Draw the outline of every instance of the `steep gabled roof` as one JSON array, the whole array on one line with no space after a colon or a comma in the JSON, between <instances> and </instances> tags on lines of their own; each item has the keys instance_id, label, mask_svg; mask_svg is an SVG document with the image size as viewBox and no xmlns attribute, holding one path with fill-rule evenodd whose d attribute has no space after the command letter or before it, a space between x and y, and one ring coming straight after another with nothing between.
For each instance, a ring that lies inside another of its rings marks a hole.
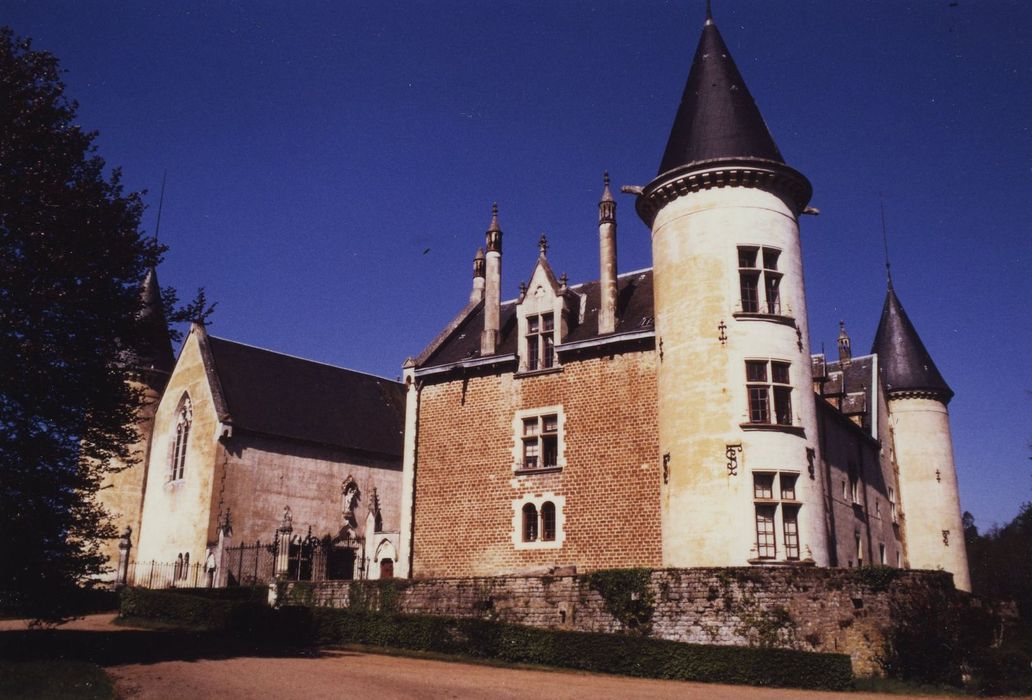
<instances>
[{"instance_id":1,"label":"steep gabled roof","mask_svg":"<svg viewBox=\"0 0 1032 700\"><path fill-rule=\"evenodd\" d=\"M903 392L926 392L947 402L952 398L953 392L945 381L917 333L890 284L871 352L878 354L881 379L888 394Z\"/></svg>"},{"instance_id":2,"label":"steep gabled roof","mask_svg":"<svg viewBox=\"0 0 1032 700\"><path fill-rule=\"evenodd\" d=\"M691 163L722 159L756 159L784 163L783 158L770 133L757 106L712 18L707 17L659 170L660 174Z\"/></svg>"},{"instance_id":3,"label":"steep gabled roof","mask_svg":"<svg viewBox=\"0 0 1032 700\"><path fill-rule=\"evenodd\" d=\"M614 335L639 330L651 330L653 326L653 304L652 269L623 274L618 277L617 309L618 321ZM479 357L481 332L483 328L483 302L470 307L466 315L452 324L450 333L436 341L437 345L416 366L421 367L439 366ZM598 313L600 305L599 281L595 280L570 287L571 308L569 330L562 343L570 343L598 338ZM517 352L516 300L501 303L499 340L496 355L511 355Z\"/></svg>"},{"instance_id":4,"label":"steep gabled roof","mask_svg":"<svg viewBox=\"0 0 1032 700\"><path fill-rule=\"evenodd\" d=\"M224 401L225 419L235 428L257 433L399 458L402 452L405 397L403 384L363 373L296 357L207 335L206 340L214 377Z\"/></svg>"}]
</instances>

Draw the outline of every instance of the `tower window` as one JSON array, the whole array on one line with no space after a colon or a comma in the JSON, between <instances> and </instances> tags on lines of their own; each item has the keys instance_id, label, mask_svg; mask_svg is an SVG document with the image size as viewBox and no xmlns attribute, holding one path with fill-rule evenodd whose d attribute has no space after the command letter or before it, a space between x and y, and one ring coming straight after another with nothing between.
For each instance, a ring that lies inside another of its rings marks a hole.
<instances>
[{"instance_id":1,"label":"tower window","mask_svg":"<svg viewBox=\"0 0 1032 700\"><path fill-rule=\"evenodd\" d=\"M798 560L800 556L798 525L798 506L783 506L783 524L785 551L785 555L787 560Z\"/></svg>"},{"instance_id":2,"label":"tower window","mask_svg":"<svg viewBox=\"0 0 1032 700\"><path fill-rule=\"evenodd\" d=\"M790 373L790 364L785 362L760 360L748 360L746 364L747 389L749 405L749 423L762 424L792 425L792 411Z\"/></svg>"},{"instance_id":3,"label":"tower window","mask_svg":"<svg viewBox=\"0 0 1032 700\"><path fill-rule=\"evenodd\" d=\"M169 466L169 481L184 479L185 469L185 463L192 420L192 405L188 396L184 395L176 414L176 421Z\"/></svg>"},{"instance_id":4,"label":"tower window","mask_svg":"<svg viewBox=\"0 0 1032 700\"><path fill-rule=\"evenodd\" d=\"M769 505L756 505L756 514L757 551L759 559L772 559L776 557L775 523L774 525L775 506Z\"/></svg>"},{"instance_id":5,"label":"tower window","mask_svg":"<svg viewBox=\"0 0 1032 700\"><path fill-rule=\"evenodd\" d=\"M782 276L778 270L779 250L775 248L761 247L738 247L741 300L741 310L745 313L763 313L781 316L780 284Z\"/></svg>"},{"instance_id":6,"label":"tower window","mask_svg":"<svg viewBox=\"0 0 1032 700\"><path fill-rule=\"evenodd\" d=\"M897 506L895 496L894 488L890 486L888 489L888 500L889 502L891 519L893 523L898 523L898 517Z\"/></svg>"},{"instance_id":7,"label":"tower window","mask_svg":"<svg viewBox=\"0 0 1032 700\"><path fill-rule=\"evenodd\" d=\"M528 356L527 367L528 371L554 367L554 315L550 313L540 315L531 316L527 317L527 350Z\"/></svg>"},{"instance_id":8,"label":"tower window","mask_svg":"<svg viewBox=\"0 0 1032 700\"><path fill-rule=\"evenodd\" d=\"M753 477L754 481L754 497L759 500L769 500L773 499L773 488L774 474L754 473Z\"/></svg>"}]
</instances>

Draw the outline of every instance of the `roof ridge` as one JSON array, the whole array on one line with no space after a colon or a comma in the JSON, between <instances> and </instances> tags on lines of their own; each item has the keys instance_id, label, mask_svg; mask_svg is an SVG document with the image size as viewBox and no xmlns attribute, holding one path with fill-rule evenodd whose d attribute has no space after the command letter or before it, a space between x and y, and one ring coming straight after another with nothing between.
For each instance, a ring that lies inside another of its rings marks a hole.
<instances>
[{"instance_id":1,"label":"roof ridge","mask_svg":"<svg viewBox=\"0 0 1032 700\"><path fill-rule=\"evenodd\" d=\"M209 334L209 338L282 356L313 364L321 365L355 374L359 374L401 385L402 383L396 380L372 373L332 364L327 362L302 357L288 353L222 337Z\"/></svg>"}]
</instances>

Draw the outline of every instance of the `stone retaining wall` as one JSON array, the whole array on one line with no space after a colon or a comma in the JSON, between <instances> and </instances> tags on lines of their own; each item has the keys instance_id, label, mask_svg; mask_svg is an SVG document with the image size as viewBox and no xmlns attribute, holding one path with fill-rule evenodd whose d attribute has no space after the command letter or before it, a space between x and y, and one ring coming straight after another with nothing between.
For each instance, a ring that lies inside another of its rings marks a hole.
<instances>
[{"instance_id":1,"label":"stone retaining wall","mask_svg":"<svg viewBox=\"0 0 1032 700\"><path fill-rule=\"evenodd\" d=\"M637 570L579 575L510 576L365 582L336 581L280 584L279 603L394 611L401 613L480 618L539 627L611 633L633 631L680 642L746 646L767 646L850 654L856 675L878 675L887 632L911 607L932 605L935 609L970 605L973 598L954 589L949 573L883 569L789 568L729 568ZM599 590L620 590L624 591L603 595Z\"/></svg>"}]
</instances>

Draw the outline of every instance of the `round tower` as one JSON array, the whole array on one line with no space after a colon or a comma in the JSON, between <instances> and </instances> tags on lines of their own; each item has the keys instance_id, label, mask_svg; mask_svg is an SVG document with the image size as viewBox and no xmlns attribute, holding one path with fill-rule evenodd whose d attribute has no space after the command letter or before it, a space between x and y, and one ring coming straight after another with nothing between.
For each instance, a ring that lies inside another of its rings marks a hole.
<instances>
[{"instance_id":1,"label":"round tower","mask_svg":"<svg viewBox=\"0 0 1032 700\"><path fill-rule=\"evenodd\" d=\"M652 233L659 403L658 418L662 484L663 557L665 567L720 566L809 561L828 564L824 500L810 362L798 219L812 195L809 180L785 163L712 18L708 15L657 177L644 188L635 206Z\"/></svg>"},{"instance_id":2,"label":"round tower","mask_svg":"<svg viewBox=\"0 0 1032 700\"><path fill-rule=\"evenodd\" d=\"M957 589L971 591L971 585L961 516L958 485L953 453L948 408L953 393L934 363L895 293L890 279L888 290L872 351L878 358L880 377L887 401L892 444L897 465L904 533L910 567L920 569L941 569L952 573Z\"/></svg>"}]
</instances>

